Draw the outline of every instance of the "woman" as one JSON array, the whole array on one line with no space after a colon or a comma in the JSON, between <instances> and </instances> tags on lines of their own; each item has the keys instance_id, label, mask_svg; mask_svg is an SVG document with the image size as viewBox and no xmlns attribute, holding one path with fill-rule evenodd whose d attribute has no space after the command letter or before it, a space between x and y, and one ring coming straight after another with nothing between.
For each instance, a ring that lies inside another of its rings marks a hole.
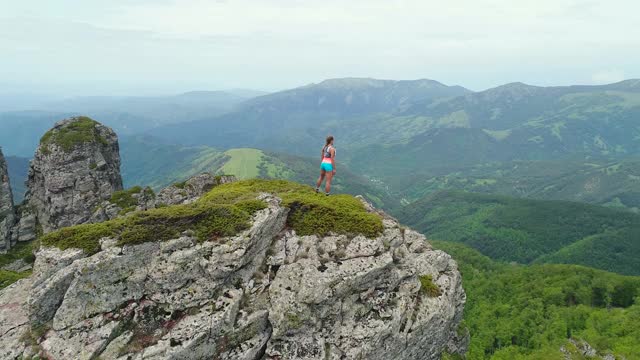
<instances>
[{"instance_id":1,"label":"woman","mask_svg":"<svg viewBox=\"0 0 640 360\"><path fill-rule=\"evenodd\" d=\"M322 181L326 178L325 192L326 196L330 196L331 182L333 177L336 173L335 158L336 151L333 145L334 140L333 136L328 136L326 139L326 145L322 148L321 157L320 176L317 182L315 190L318 194Z\"/></svg>"}]
</instances>

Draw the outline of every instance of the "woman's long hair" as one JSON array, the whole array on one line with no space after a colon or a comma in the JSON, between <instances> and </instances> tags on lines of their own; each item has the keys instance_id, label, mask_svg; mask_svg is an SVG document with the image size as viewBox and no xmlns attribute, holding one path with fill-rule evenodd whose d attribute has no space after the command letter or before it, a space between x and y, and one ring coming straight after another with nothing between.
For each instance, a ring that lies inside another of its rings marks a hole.
<instances>
[{"instance_id":1,"label":"woman's long hair","mask_svg":"<svg viewBox=\"0 0 640 360\"><path fill-rule=\"evenodd\" d=\"M329 146L334 139L334 137L330 135L326 138L326 143L322 150L324 154L325 149Z\"/></svg>"}]
</instances>

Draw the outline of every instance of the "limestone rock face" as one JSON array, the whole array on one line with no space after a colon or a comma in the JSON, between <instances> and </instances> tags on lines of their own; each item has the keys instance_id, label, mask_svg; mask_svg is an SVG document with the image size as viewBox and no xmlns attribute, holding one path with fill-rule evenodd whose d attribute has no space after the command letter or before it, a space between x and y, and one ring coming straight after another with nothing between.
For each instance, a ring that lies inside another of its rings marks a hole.
<instances>
[{"instance_id":1,"label":"limestone rock face","mask_svg":"<svg viewBox=\"0 0 640 360\"><path fill-rule=\"evenodd\" d=\"M7 251L11 247L14 242L12 240L12 229L16 221L16 217L11 189L9 179L6 161L0 148L0 253Z\"/></svg>"},{"instance_id":2,"label":"limestone rock face","mask_svg":"<svg viewBox=\"0 0 640 360\"><path fill-rule=\"evenodd\" d=\"M187 232L170 241L120 246L112 238L101 239L101 251L89 256L77 249L40 248L31 278L0 291L0 299L9 301L18 312L0 311L0 329L11 336L0 336L0 358L8 359L31 356L36 350L49 359L260 359L439 359L443 351L463 350L465 339L458 339L456 331L462 316L465 297L456 263L446 253L432 249L422 234L401 228L394 219L385 216L383 233L376 238L337 236L300 236L286 226L288 211L276 197L264 193L261 197L269 206L255 214L250 228L234 236L200 243ZM420 280L427 276L438 291L425 290ZM26 286L30 287L28 299L20 301L19 296ZM29 339L38 344L35 349L21 339Z\"/></svg>"},{"instance_id":3,"label":"limestone rock face","mask_svg":"<svg viewBox=\"0 0 640 360\"><path fill-rule=\"evenodd\" d=\"M30 213L22 216L18 232L23 235L23 240L31 240L36 232L32 227L39 227L45 233L64 227L87 222L97 206L104 200L110 198L113 192L122 189L122 181L120 173L120 161L118 140L116 135L111 129L85 117L76 117L59 122L48 132L43 137L31 163L28 181L28 190L25 200L26 207ZM23 225L22 220L25 218L29 219Z\"/></svg>"},{"instance_id":4,"label":"limestone rock face","mask_svg":"<svg viewBox=\"0 0 640 360\"><path fill-rule=\"evenodd\" d=\"M1 290L0 291L0 359L12 359L31 358L31 356L21 357L25 354L31 354L31 349L30 344L25 341L26 335L29 331L29 324L28 311L26 299L28 299L31 283L31 279L23 279Z\"/></svg>"}]
</instances>

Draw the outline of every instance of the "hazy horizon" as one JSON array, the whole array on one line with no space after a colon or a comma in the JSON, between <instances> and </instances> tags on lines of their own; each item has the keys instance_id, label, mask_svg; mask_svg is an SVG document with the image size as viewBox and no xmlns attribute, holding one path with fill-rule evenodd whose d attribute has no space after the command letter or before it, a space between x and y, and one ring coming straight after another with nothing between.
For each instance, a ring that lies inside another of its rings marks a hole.
<instances>
[{"instance_id":1,"label":"hazy horizon","mask_svg":"<svg viewBox=\"0 0 640 360\"><path fill-rule=\"evenodd\" d=\"M96 95L166 95L198 90L252 89L271 92L319 82L328 78L363 77L400 80L426 78L479 91L512 82L543 86L610 83L631 78L640 78L640 24L636 14L640 9L638 2L619 0L602 4L592 1L565 0L557 1L546 0L516 6L505 0L475 1L467 0L443 6L437 1L401 0L395 1L371 0L338 1L256 0L216 1L191 0L175 1L123 0L80 2L65 0L12 2L0 0L4 10L0 18L0 73L2 93L36 93L63 96Z\"/></svg>"}]
</instances>

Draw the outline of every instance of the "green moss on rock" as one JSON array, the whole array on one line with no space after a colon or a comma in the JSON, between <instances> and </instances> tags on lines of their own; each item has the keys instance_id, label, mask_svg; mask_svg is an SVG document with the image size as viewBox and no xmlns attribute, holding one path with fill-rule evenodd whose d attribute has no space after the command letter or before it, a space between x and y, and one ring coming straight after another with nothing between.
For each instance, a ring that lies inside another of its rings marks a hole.
<instances>
[{"instance_id":1,"label":"green moss on rock","mask_svg":"<svg viewBox=\"0 0 640 360\"><path fill-rule=\"evenodd\" d=\"M131 188L126 190L117 191L112 194L110 201L111 203L116 205L122 209L119 213L119 215L124 215L135 210L138 204L138 199L133 195L142 194L147 197L155 197L155 194L151 188L147 187L143 189L143 188L139 186L135 186Z\"/></svg>"},{"instance_id":2,"label":"green moss on rock","mask_svg":"<svg viewBox=\"0 0 640 360\"><path fill-rule=\"evenodd\" d=\"M177 182L171 185L179 189L184 189L186 186L186 181L181 181L183 182Z\"/></svg>"},{"instance_id":3,"label":"green moss on rock","mask_svg":"<svg viewBox=\"0 0 640 360\"><path fill-rule=\"evenodd\" d=\"M328 197L322 194L318 194L310 187L283 180L252 179L225 184L215 188L203 197L209 201L216 202L235 201L242 199L253 199L261 193L270 193L282 198L284 206L288 207L290 211L287 223L300 235L310 235L314 234L322 236L332 233L373 237L381 233L383 229L381 218L375 214L368 213L361 202L352 196L348 195L336 195Z\"/></svg>"},{"instance_id":4,"label":"green moss on rock","mask_svg":"<svg viewBox=\"0 0 640 360\"><path fill-rule=\"evenodd\" d=\"M421 291L430 297L437 297L441 295L441 292L439 288L433 281L433 279L431 275L423 275L419 277L419 278L421 285Z\"/></svg>"},{"instance_id":5,"label":"green moss on rock","mask_svg":"<svg viewBox=\"0 0 640 360\"><path fill-rule=\"evenodd\" d=\"M110 202L122 208L135 207L138 203L138 201L133 195L141 193L144 190L139 186L135 186L129 189L114 192L111 197Z\"/></svg>"},{"instance_id":6,"label":"green moss on rock","mask_svg":"<svg viewBox=\"0 0 640 360\"><path fill-rule=\"evenodd\" d=\"M77 146L85 143L96 142L107 145L107 140L101 136L97 128L100 124L94 120L84 116L80 116L72 118L73 121L60 128L55 128L50 130L44 134L40 141L40 145L42 150L45 154L50 152L49 147L52 144L58 145L66 152L70 152Z\"/></svg>"},{"instance_id":7,"label":"green moss on rock","mask_svg":"<svg viewBox=\"0 0 640 360\"><path fill-rule=\"evenodd\" d=\"M330 232L342 234L374 236L380 233L383 228L381 219L378 215L368 213L360 201L350 196L344 195L329 197L317 194L309 187L281 180L260 180L256 179L236 182L219 186L215 188L193 204L171 206L133 213L128 216L97 224L88 224L67 228L42 236L41 243L46 246L55 246L62 249L81 248L89 254L99 251L99 239L106 237L116 238L119 245L136 244L152 241L166 241L177 237L186 230L191 230L200 241L208 241L236 234L250 226L251 217L256 211L266 208L266 203L256 199L260 193L270 193L283 198L283 204L291 209L287 223L301 235L313 234L324 235Z\"/></svg>"}]
</instances>

